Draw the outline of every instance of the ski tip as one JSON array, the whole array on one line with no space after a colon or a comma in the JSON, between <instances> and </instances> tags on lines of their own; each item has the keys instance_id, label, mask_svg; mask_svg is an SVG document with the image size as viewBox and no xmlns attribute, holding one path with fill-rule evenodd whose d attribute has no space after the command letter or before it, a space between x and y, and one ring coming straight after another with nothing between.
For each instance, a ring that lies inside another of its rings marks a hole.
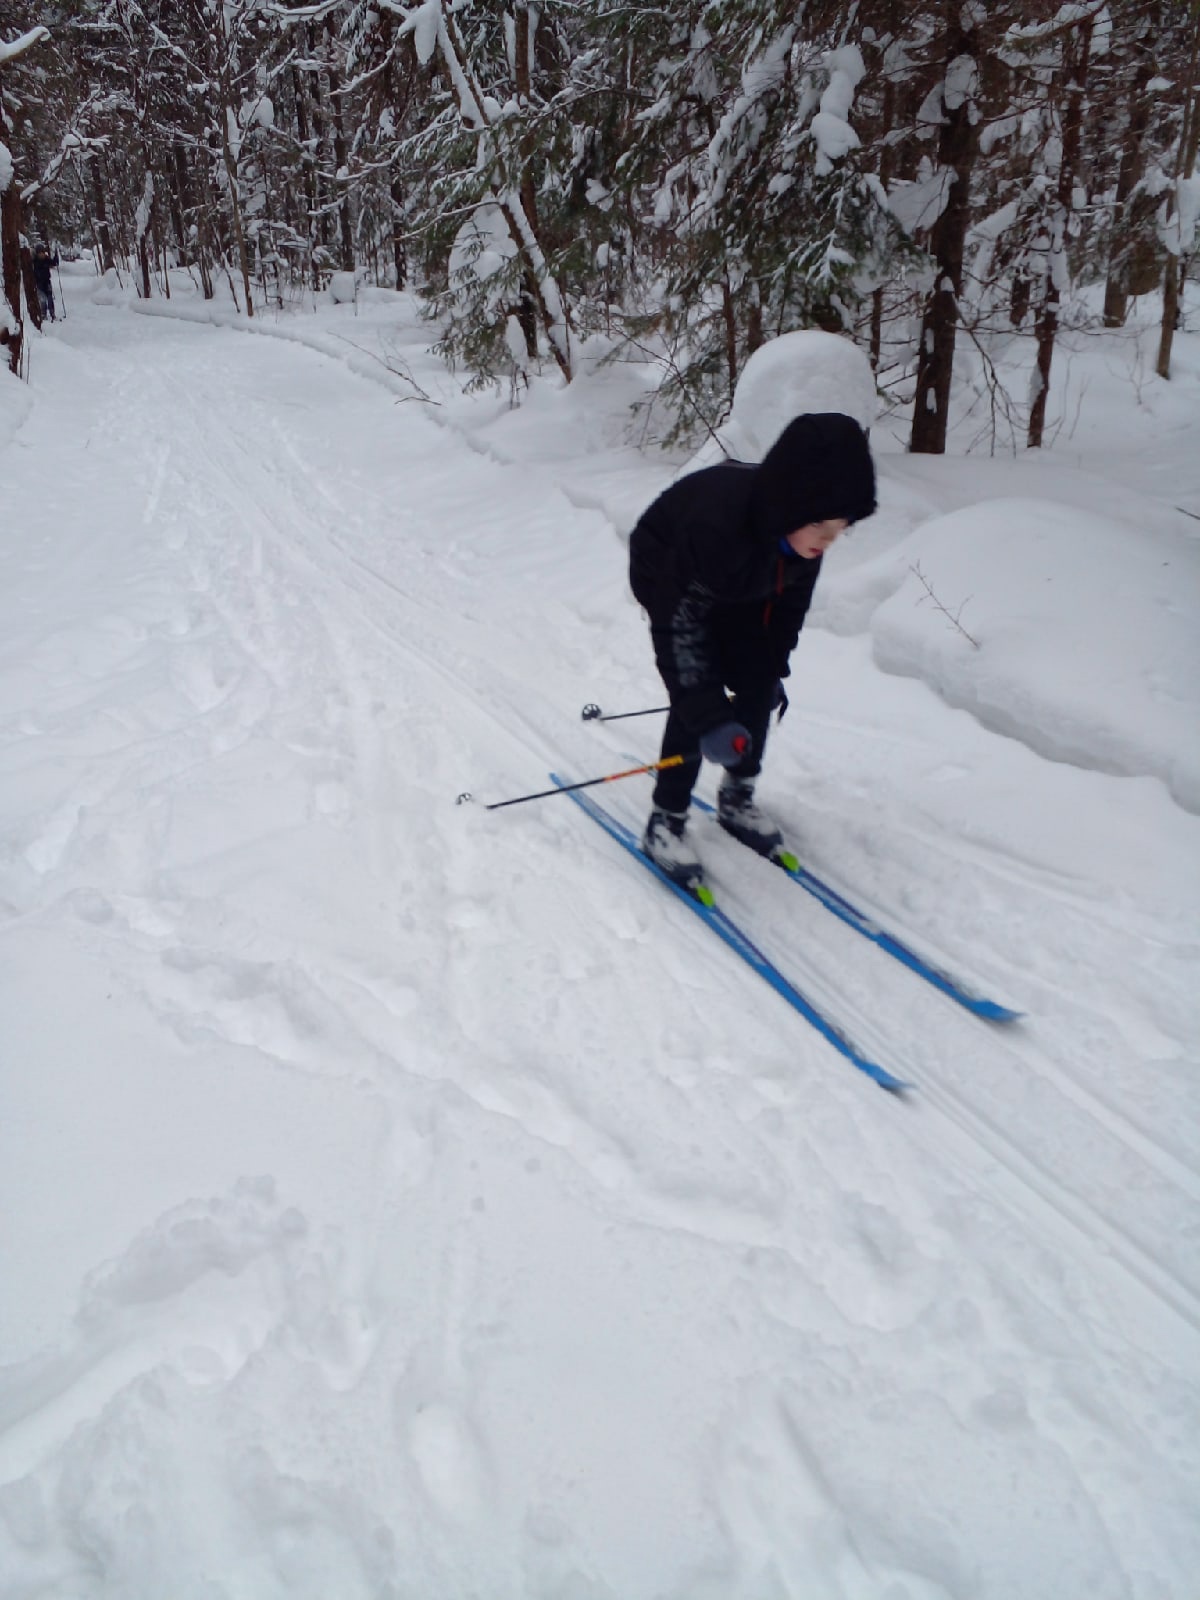
<instances>
[{"instance_id":1,"label":"ski tip","mask_svg":"<svg viewBox=\"0 0 1200 1600\"><path fill-rule=\"evenodd\" d=\"M1021 1011L1007 1007L997 1002L986 1000L975 1002L972 1008L978 1016L990 1021L1001 1023L1009 1023L1022 1019L1025 1014Z\"/></svg>"}]
</instances>

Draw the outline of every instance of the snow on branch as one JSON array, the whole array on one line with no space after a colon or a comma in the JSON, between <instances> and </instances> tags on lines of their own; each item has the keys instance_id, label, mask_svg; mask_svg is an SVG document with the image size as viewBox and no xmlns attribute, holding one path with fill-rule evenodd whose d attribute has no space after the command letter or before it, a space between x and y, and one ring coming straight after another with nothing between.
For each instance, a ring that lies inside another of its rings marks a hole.
<instances>
[{"instance_id":1,"label":"snow on branch","mask_svg":"<svg viewBox=\"0 0 1200 1600\"><path fill-rule=\"evenodd\" d=\"M857 45L849 45L829 52L824 63L829 73L829 82L821 97L820 108L813 118L810 127L817 149L815 168L816 176L827 176L833 169L834 163L860 144L860 139L848 121L857 87L867 69Z\"/></svg>"},{"instance_id":2,"label":"snow on branch","mask_svg":"<svg viewBox=\"0 0 1200 1600\"><path fill-rule=\"evenodd\" d=\"M1079 3L1062 4L1053 18L1046 21L1012 25L1007 31L1005 37L1007 41L1016 44L1025 44L1055 38L1089 21L1095 22L1107 8L1108 0L1092 0L1088 3Z\"/></svg>"},{"instance_id":3,"label":"snow on branch","mask_svg":"<svg viewBox=\"0 0 1200 1600\"><path fill-rule=\"evenodd\" d=\"M35 44L49 40L51 36L49 30L40 24L14 40L7 42L0 40L0 65L19 57Z\"/></svg>"},{"instance_id":4,"label":"snow on branch","mask_svg":"<svg viewBox=\"0 0 1200 1600\"><path fill-rule=\"evenodd\" d=\"M712 200L719 203L730 177L742 160L756 149L766 127L766 120L761 111L762 100L783 83L796 30L795 23L784 27L759 55L746 65L742 74L742 92L723 117L710 142L706 158L715 175Z\"/></svg>"},{"instance_id":5,"label":"snow on branch","mask_svg":"<svg viewBox=\"0 0 1200 1600\"><path fill-rule=\"evenodd\" d=\"M268 14L284 26L302 22L320 21L332 12L341 8L344 0L318 0L318 3L298 8L287 8L281 5L273 5L265 8ZM377 0L386 9L397 9L386 5L386 0Z\"/></svg>"},{"instance_id":6,"label":"snow on branch","mask_svg":"<svg viewBox=\"0 0 1200 1600\"><path fill-rule=\"evenodd\" d=\"M414 10L389 7L405 18L398 32L400 38L412 33L419 62L423 66L428 63L439 43L444 30L444 20L442 16L441 0L426 0ZM452 53L447 45L443 52L455 83L465 119L467 112L463 91L461 70L456 73L457 57L452 65L449 58ZM478 115L477 125L481 126L484 120L481 109L470 95L473 113Z\"/></svg>"},{"instance_id":7,"label":"snow on branch","mask_svg":"<svg viewBox=\"0 0 1200 1600\"><path fill-rule=\"evenodd\" d=\"M925 160L916 180L896 181L887 193L887 206L903 230L910 235L933 228L947 206L955 176L954 168L943 165L934 166Z\"/></svg>"},{"instance_id":8,"label":"snow on branch","mask_svg":"<svg viewBox=\"0 0 1200 1600\"><path fill-rule=\"evenodd\" d=\"M85 126L91 113L105 102L101 96L91 93L72 115L71 122L61 137L58 151L53 155L39 177L26 184L21 193L22 204L26 203L54 183L71 157L85 157L91 153L105 149L108 143L108 136L90 136L79 131L81 126ZM5 186L0 181L0 190Z\"/></svg>"},{"instance_id":9,"label":"snow on branch","mask_svg":"<svg viewBox=\"0 0 1200 1600\"><path fill-rule=\"evenodd\" d=\"M1158 231L1160 240L1170 255L1178 258L1194 249L1200 209L1200 177L1181 177L1176 180L1173 197L1175 204L1170 214L1160 220Z\"/></svg>"}]
</instances>

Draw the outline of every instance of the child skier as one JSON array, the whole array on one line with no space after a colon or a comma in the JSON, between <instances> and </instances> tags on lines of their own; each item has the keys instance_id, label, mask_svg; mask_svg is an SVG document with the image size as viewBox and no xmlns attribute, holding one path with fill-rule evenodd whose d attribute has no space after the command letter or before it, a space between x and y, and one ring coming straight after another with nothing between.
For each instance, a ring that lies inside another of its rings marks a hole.
<instances>
[{"instance_id":1,"label":"child skier","mask_svg":"<svg viewBox=\"0 0 1200 1600\"><path fill-rule=\"evenodd\" d=\"M34 278L38 296L40 313L43 319L48 316L51 321L56 320L56 311L53 292L52 269L60 264L57 250L52 257L47 246L42 242L35 249L32 262Z\"/></svg>"},{"instance_id":2,"label":"child skier","mask_svg":"<svg viewBox=\"0 0 1200 1600\"><path fill-rule=\"evenodd\" d=\"M684 755L684 763L659 773L641 848L674 882L693 890L702 880L702 866L686 836L688 806L703 756L726 769L718 790L718 821L731 835L768 857L782 848L781 831L753 800L772 710L787 708L783 685L820 569L822 555L846 527L876 510L874 467L866 435L855 420L839 412L795 417L758 466L732 460L686 475L661 494L641 517L630 538L630 577L634 595L647 612L656 661L671 703L660 756Z\"/></svg>"}]
</instances>

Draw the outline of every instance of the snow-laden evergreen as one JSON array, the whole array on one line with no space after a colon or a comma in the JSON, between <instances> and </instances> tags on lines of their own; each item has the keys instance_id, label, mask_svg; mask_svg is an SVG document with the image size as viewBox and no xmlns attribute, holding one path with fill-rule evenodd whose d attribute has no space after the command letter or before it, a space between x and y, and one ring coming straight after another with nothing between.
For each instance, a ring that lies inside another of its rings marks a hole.
<instances>
[{"instance_id":1,"label":"snow-laden evergreen","mask_svg":"<svg viewBox=\"0 0 1200 1600\"><path fill-rule=\"evenodd\" d=\"M544 361L572 378L587 368L582 346L598 332L661 360L663 433L697 442L723 423L745 362L768 339L811 326L851 334L869 356L885 393L908 407L914 451L941 453L964 369L982 360L993 392L994 443L1044 445L1060 328L1119 327L1142 295L1164 294L1158 370L1168 376L1178 300L1194 262L1197 17L1162 0L1086 0L1034 16L1013 3L898 6L887 0L691 0L670 7L618 0L490 0L278 5L260 0L93 0L53 11L19 0L0 18L0 134L18 176L6 189L4 296L18 333L7 345L11 369L21 370L21 235L92 253L100 269L134 277L145 300L168 295L171 268L185 266L208 299L234 283L246 318L326 289L336 273L423 294L441 354L475 380L518 398ZM998 382L1013 340L1037 343L1037 384L1012 392ZM497 217L507 238L499 269L479 276L468 258Z\"/></svg>"}]
</instances>

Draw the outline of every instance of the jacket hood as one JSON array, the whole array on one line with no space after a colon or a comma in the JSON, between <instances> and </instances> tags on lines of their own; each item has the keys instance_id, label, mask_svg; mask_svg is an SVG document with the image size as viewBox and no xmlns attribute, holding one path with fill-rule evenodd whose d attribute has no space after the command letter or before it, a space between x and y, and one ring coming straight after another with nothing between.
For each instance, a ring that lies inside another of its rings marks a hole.
<instances>
[{"instance_id":1,"label":"jacket hood","mask_svg":"<svg viewBox=\"0 0 1200 1600\"><path fill-rule=\"evenodd\" d=\"M772 542L807 524L841 517L852 523L870 516L877 508L874 467L866 434L854 419L839 412L800 415L789 423L756 470L756 482L752 500L752 520L755 534Z\"/></svg>"}]
</instances>

